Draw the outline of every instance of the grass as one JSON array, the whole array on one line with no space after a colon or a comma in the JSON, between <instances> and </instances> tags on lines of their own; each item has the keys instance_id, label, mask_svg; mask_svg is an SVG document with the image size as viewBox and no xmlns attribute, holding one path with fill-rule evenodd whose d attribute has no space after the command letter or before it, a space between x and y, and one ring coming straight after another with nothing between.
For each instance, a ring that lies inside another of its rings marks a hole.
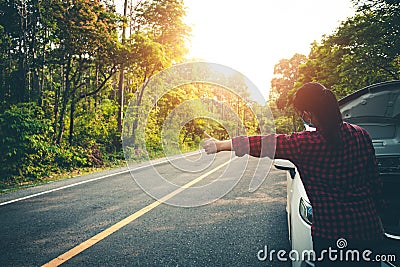
<instances>
[{"instance_id":1,"label":"grass","mask_svg":"<svg viewBox=\"0 0 400 267\"><path fill-rule=\"evenodd\" d=\"M13 192L24 189L54 182L67 179L99 172L112 169L114 168L126 166L124 159L119 161L105 164L105 166L99 167L87 167L70 171L59 173L55 173L51 175L43 177L39 180L31 181L25 181L18 183L0 183L0 194L10 193Z\"/></svg>"},{"instance_id":2,"label":"grass","mask_svg":"<svg viewBox=\"0 0 400 267\"><path fill-rule=\"evenodd\" d=\"M90 174L103 171L108 170L119 167L123 167L127 164L125 160L115 160L111 162L107 162L104 166L98 167L86 167L78 169L71 171L67 171L60 173L54 173L48 176L42 177L41 179L32 181L25 181L18 183L10 183L0 182L0 194L4 194L9 193L28 188L50 183L57 181L68 179L76 177ZM152 160L161 158L166 156L161 150L157 152L149 153L148 157L144 157L142 154L134 155L135 159L130 159L130 162L141 163L149 158ZM199 147L180 147L181 151L178 153L183 153L195 151Z\"/></svg>"}]
</instances>

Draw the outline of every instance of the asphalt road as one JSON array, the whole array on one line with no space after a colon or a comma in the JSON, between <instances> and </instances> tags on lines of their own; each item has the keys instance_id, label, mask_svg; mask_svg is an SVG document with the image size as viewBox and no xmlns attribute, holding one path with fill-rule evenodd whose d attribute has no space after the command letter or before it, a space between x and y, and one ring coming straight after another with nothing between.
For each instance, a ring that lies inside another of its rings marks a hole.
<instances>
[{"instance_id":1,"label":"asphalt road","mask_svg":"<svg viewBox=\"0 0 400 267\"><path fill-rule=\"evenodd\" d=\"M291 265L287 262L269 261L260 261L256 254L266 246L270 249L289 251L285 210L286 192L286 174L273 168L257 191L249 192L249 177L253 176L254 168L258 163L257 159L249 158L243 177L231 191L221 198L209 204L196 207L183 207L161 204L144 192L136 183L126 168L117 169L44 185L0 196L0 266L41 266L50 262L60 263L64 266L265 266L287 267ZM203 175L203 179L193 186L205 185L223 176L227 179L243 172L243 166L236 159L229 164L230 171L225 167L214 169L230 159L231 153L222 153L215 158L211 166L201 172L193 172L183 171L167 162L158 161L157 172L171 182L180 185L186 184ZM131 173L136 177L153 177L154 169L145 165L137 165ZM120 228L114 226L126 217L131 218ZM182 191L171 197L171 201L186 192ZM66 259L66 254L74 256ZM98 234L106 233L112 231L94 238Z\"/></svg>"}]
</instances>

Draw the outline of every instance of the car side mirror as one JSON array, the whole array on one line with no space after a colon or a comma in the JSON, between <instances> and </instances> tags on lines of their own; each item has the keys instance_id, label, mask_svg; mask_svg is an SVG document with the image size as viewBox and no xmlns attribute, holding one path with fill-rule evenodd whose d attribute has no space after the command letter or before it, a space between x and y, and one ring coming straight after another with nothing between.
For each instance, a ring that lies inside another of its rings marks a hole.
<instances>
[{"instance_id":1,"label":"car side mirror","mask_svg":"<svg viewBox=\"0 0 400 267\"><path fill-rule=\"evenodd\" d=\"M292 179L294 179L296 174L296 169L295 165L291 162L287 160L279 159L275 159L274 162L274 166L278 169L288 171Z\"/></svg>"}]
</instances>

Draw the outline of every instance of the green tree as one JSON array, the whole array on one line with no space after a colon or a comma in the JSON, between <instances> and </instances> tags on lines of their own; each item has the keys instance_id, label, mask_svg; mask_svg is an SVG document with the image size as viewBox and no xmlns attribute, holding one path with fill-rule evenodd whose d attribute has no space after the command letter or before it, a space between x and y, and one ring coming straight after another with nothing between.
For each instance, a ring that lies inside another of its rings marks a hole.
<instances>
[{"instance_id":1,"label":"green tree","mask_svg":"<svg viewBox=\"0 0 400 267\"><path fill-rule=\"evenodd\" d=\"M8 0L0 0L0 22L2 34L1 41L2 45L0 48L2 51L3 59L0 64L1 77L0 81L1 93L1 98L10 103L16 103L24 101L33 101L37 96L37 92L32 89L36 86L38 82L37 69L35 68L37 59L37 43L40 38L38 29L40 25L38 22L39 18L39 4L37 0L18 1Z\"/></svg>"},{"instance_id":2,"label":"green tree","mask_svg":"<svg viewBox=\"0 0 400 267\"><path fill-rule=\"evenodd\" d=\"M121 100L123 96L118 97L118 83L122 84L127 93L124 100L136 93L137 106L141 106L142 96L150 77L173 64L181 62L186 50L185 44L190 28L182 22L185 12L182 0L151 0L139 1L130 14L123 17L117 15L113 1L93 0L60 1L46 0L41 1L35 0L18 1L14 0L0 0L0 101L1 105L0 112L1 123L0 140L2 147L8 154L0 163L0 167L11 181L35 179L40 176L59 171L86 166L102 165L120 155L121 144L118 129L117 119L123 108ZM129 26L129 34L125 43L119 41L118 34L124 26ZM13 133L13 128L25 134L21 137ZM122 74L126 73L126 79L118 79L115 74ZM32 128L22 128L31 123ZM21 127L15 125L21 123Z\"/></svg>"},{"instance_id":3,"label":"green tree","mask_svg":"<svg viewBox=\"0 0 400 267\"><path fill-rule=\"evenodd\" d=\"M320 43L314 43L307 61L300 69L300 74L299 83L311 81L318 81L333 89L340 98L355 90L373 83L400 78L400 45L399 41L400 35L400 3L397 1L381 1L354 1L357 8L357 13L352 17L341 23L334 33L324 37Z\"/></svg>"},{"instance_id":4,"label":"green tree","mask_svg":"<svg viewBox=\"0 0 400 267\"><path fill-rule=\"evenodd\" d=\"M43 110L34 103L24 103L22 104L12 105L0 115L0 148L2 155L0 162L0 169L2 178L0 182L4 184L8 184L14 182L20 182L28 180L34 180L42 176L49 174L52 169L52 163L56 150L55 146L49 146L51 135L51 129L50 124L45 117Z\"/></svg>"},{"instance_id":5,"label":"green tree","mask_svg":"<svg viewBox=\"0 0 400 267\"><path fill-rule=\"evenodd\" d=\"M278 64L275 65L274 70L274 77L271 81L270 99L276 102L277 109L284 110L287 108L289 101L289 94L295 87L295 85L299 77L299 66L305 63L307 58L305 55L295 54L289 59L281 59Z\"/></svg>"},{"instance_id":6,"label":"green tree","mask_svg":"<svg viewBox=\"0 0 400 267\"><path fill-rule=\"evenodd\" d=\"M271 82L271 87L269 99L269 103L275 119L276 131L280 133L289 133L297 129L296 116L290 104L290 99L291 95L296 88L296 84L299 78L299 67L306 62L307 58L305 55L295 54L289 59L281 59L278 64L275 65L274 70L274 77Z\"/></svg>"},{"instance_id":7,"label":"green tree","mask_svg":"<svg viewBox=\"0 0 400 267\"><path fill-rule=\"evenodd\" d=\"M180 62L187 51L186 46L186 39L190 31L190 29L183 21L185 15L184 4L182 0L152 0L140 2L136 7L132 15L134 19L134 23L132 23L131 28L133 32L127 45L130 47L132 61L129 67L130 71L133 76L134 92L136 94L133 100L137 108L142 105L144 91L146 90L150 78L158 72L171 66L172 64ZM132 124L131 133L132 131L132 139L135 140L136 130L138 126L138 118L134 118Z\"/></svg>"},{"instance_id":8,"label":"green tree","mask_svg":"<svg viewBox=\"0 0 400 267\"><path fill-rule=\"evenodd\" d=\"M111 10L107 10L103 4L99 1L88 1L81 0L72 2L63 2L53 3L49 8L53 15L57 26L53 37L55 41L52 46L56 47L51 52L49 61L54 62L61 70L62 87L60 91L60 113L56 119L58 123L57 132L56 143L60 145L65 128L65 118L68 106L70 112L69 139L69 143L73 144L74 120L75 109L78 101L86 97L96 94L107 85L107 81L116 73L118 64L122 59L118 46L117 31L117 26L118 18ZM92 80L96 81L90 88L86 85L88 80Z\"/></svg>"}]
</instances>

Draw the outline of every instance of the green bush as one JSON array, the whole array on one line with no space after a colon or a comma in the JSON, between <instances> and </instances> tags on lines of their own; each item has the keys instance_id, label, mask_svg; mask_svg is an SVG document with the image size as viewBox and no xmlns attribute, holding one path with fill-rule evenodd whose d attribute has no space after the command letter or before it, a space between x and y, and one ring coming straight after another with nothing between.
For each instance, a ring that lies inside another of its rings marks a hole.
<instances>
[{"instance_id":1,"label":"green bush","mask_svg":"<svg viewBox=\"0 0 400 267\"><path fill-rule=\"evenodd\" d=\"M0 148L2 155L0 161L1 183L20 182L30 180L34 180L42 176L47 175L54 170L54 166L51 164L55 155L58 153L57 147L51 144L50 138L52 131L50 121L45 118L43 110L34 103L22 103L11 106L0 115Z\"/></svg>"},{"instance_id":2,"label":"green bush","mask_svg":"<svg viewBox=\"0 0 400 267\"><path fill-rule=\"evenodd\" d=\"M0 147L2 154L0 158L0 187L4 187L25 182L35 182L49 175L66 171L71 171L80 167L98 166L98 161L93 157L94 151L89 149L80 147L63 147L55 145L52 139L53 133L51 121L45 117L43 109L34 103L22 103L11 106L0 115Z\"/></svg>"},{"instance_id":3,"label":"green bush","mask_svg":"<svg viewBox=\"0 0 400 267\"><path fill-rule=\"evenodd\" d=\"M108 99L103 99L100 105L99 105L93 110L90 109L86 110L84 109L80 110L75 121L76 128L75 126L74 138L76 142L75 146L83 148L78 154L82 152L87 156L89 161L86 163L96 166L103 165L104 161L112 160L112 161L119 157L123 158L121 140L120 135L117 130L117 115L118 107L117 103Z\"/></svg>"}]
</instances>

